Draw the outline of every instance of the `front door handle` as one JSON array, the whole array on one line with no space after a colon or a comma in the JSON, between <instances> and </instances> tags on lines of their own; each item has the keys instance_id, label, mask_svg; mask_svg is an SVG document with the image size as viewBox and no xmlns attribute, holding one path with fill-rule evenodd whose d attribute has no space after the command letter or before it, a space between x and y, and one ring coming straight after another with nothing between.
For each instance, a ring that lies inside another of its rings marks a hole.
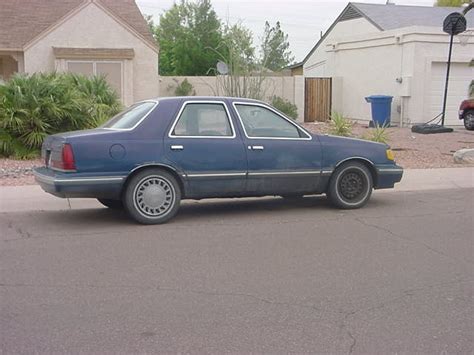
<instances>
[{"instance_id":1,"label":"front door handle","mask_svg":"<svg viewBox=\"0 0 474 355\"><path fill-rule=\"evenodd\" d=\"M264 146L256 145L252 146L248 146L249 151L250 149L253 150L264 150Z\"/></svg>"},{"instance_id":2,"label":"front door handle","mask_svg":"<svg viewBox=\"0 0 474 355\"><path fill-rule=\"evenodd\" d=\"M184 149L183 145L171 145L171 150L182 150Z\"/></svg>"}]
</instances>

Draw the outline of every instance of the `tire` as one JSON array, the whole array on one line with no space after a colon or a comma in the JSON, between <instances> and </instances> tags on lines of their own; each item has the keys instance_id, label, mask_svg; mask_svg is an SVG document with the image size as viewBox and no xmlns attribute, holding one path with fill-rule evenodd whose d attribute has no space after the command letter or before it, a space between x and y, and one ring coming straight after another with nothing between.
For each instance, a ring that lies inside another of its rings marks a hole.
<instances>
[{"instance_id":1,"label":"tire","mask_svg":"<svg viewBox=\"0 0 474 355\"><path fill-rule=\"evenodd\" d=\"M125 208L132 219L142 224L161 224L166 222L175 216L180 206L181 195L181 191L177 181L172 175L167 172L160 169L147 169L138 173L131 178L125 189L123 197L123 201Z\"/></svg>"},{"instance_id":2,"label":"tire","mask_svg":"<svg viewBox=\"0 0 474 355\"><path fill-rule=\"evenodd\" d=\"M103 199L99 198L98 201L105 206L111 209L118 210L120 210L124 208L123 204L121 200L105 199Z\"/></svg>"},{"instance_id":3,"label":"tire","mask_svg":"<svg viewBox=\"0 0 474 355\"><path fill-rule=\"evenodd\" d=\"M464 125L467 130L474 130L474 110L468 110L464 115L464 119L463 117L464 123Z\"/></svg>"},{"instance_id":4,"label":"tire","mask_svg":"<svg viewBox=\"0 0 474 355\"><path fill-rule=\"evenodd\" d=\"M370 198L373 187L373 181L371 173L367 167L361 163L353 161L345 163L336 169L332 175L328 188L327 195L331 203L336 207L343 209L356 209L364 206Z\"/></svg>"}]
</instances>

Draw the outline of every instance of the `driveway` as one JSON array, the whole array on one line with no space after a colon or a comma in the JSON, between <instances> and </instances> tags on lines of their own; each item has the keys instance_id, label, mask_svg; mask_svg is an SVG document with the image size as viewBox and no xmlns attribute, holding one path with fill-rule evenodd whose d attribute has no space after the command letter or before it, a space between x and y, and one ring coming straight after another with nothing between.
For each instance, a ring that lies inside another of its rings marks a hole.
<instances>
[{"instance_id":1,"label":"driveway","mask_svg":"<svg viewBox=\"0 0 474 355\"><path fill-rule=\"evenodd\" d=\"M0 214L1 248L0 254L1 350L6 353L97 352L137 353L142 352L290 352L377 353L412 352L435 353L470 353L474 350L473 301L473 189L452 189L439 191L375 193L367 208L354 211L340 211L330 208L323 197L310 197L298 202L288 202L278 198L187 202L173 222L160 226L139 226L132 223L121 213L93 206L79 210L6 212Z\"/></svg>"}]
</instances>

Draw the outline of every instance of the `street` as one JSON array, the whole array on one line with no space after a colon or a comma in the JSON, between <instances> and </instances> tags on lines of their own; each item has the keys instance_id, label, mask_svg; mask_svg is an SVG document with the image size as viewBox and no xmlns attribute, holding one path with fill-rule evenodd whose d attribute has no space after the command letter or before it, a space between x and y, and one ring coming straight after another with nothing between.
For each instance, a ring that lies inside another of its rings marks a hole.
<instances>
[{"instance_id":1,"label":"street","mask_svg":"<svg viewBox=\"0 0 474 355\"><path fill-rule=\"evenodd\" d=\"M344 211L331 208L324 197L307 197L299 201L288 201L278 198L185 202L176 218L166 225L142 226L130 221L125 214L95 205L77 210L31 210L0 213L1 251L0 319L1 331L0 350L4 353L92 353L192 352L197 353L246 352L389 353L472 353L474 347L473 268L473 213L474 189L374 192L370 203L362 210Z\"/></svg>"}]
</instances>

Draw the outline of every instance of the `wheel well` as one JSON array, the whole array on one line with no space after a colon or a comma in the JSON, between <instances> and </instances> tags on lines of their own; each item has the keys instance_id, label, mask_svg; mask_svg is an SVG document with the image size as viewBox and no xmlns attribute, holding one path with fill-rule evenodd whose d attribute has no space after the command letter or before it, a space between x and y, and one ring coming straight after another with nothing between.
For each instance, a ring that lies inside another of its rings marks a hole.
<instances>
[{"instance_id":1,"label":"wheel well","mask_svg":"<svg viewBox=\"0 0 474 355\"><path fill-rule=\"evenodd\" d=\"M366 166L369 170L370 171L373 182L373 186L376 187L378 183L378 177L377 172L373 164L367 160L359 158L353 158L339 163L336 167L337 168L341 165L350 162L358 162Z\"/></svg>"},{"instance_id":2,"label":"wheel well","mask_svg":"<svg viewBox=\"0 0 474 355\"><path fill-rule=\"evenodd\" d=\"M167 172L173 176L176 180L177 181L180 188L181 194L183 197L185 192L184 188L184 184L182 179L177 172L173 169L169 167L156 164L158 165L148 165L142 166L133 171L132 173L128 175L124 183L122 189L121 194L122 196L128 184L132 177L141 172L148 169L159 169Z\"/></svg>"}]
</instances>

